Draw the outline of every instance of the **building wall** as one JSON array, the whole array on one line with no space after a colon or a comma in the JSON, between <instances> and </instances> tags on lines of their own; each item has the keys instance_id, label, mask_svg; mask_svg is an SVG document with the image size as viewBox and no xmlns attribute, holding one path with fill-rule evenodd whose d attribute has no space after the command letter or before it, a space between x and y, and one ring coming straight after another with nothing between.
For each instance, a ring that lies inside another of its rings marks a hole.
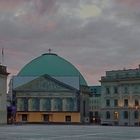
<instances>
[{"instance_id":1,"label":"building wall","mask_svg":"<svg viewBox=\"0 0 140 140\"><path fill-rule=\"evenodd\" d=\"M89 105L90 117L90 121L91 123L100 124L100 119L101 115L100 111L101 113L101 86L90 86L90 91L91 95L89 101Z\"/></svg>"},{"instance_id":2,"label":"building wall","mask_svg":"<svg viewBox=\"0 0 140 140\"><path fill-rule=\"evenodd\" d=\"M0 66L0 124L4 124L7 123L7 104L6 100L7 86L7 74L6 70L5 72L6 68L5 66Z\"/></svg>"},{"instance_id":3,"label":"building wall","mask_svg":"<svg viewBox=\"0 0 140 140\"><path fill-rule=\"evenodd\" d=\"M63 122L80 123L89 122L89 94L88 87L81 87L81 90L78 90L61 83L57 83L59 82L54 80L56 79L45 79L38 77L38 78L24 85L20 86L13 90L13 92L14 102L17 110L16 117L16 122L21 122L21 117L23 118L22 121L27 120L24 122L34 122L39 123L37 122L42 122L42 117L44 113L45 120L46 119L50 118L47 121L55 123L65 123ZM43 84L43 89L42 87Z\"/></svg>"},{"instance_id":4,"label":"building wall","mask_svg":"<svg viewBox=\"0 0 140 140\"><path fill-rule=\"evenodd\" d=\"M48 113L44 112L17 112L16 115L16 121L19 122L24 122L22 119L22 115L25 114L27 115L27 120L26 122L31 123L35 123L33 122L38 123L66 123L65 117L68 116L72 117L71 118L71 121L68 123L80 123L80 113L76 112L75 113L73 112L46 112ZM45 114L49 115L49 121L47 122L43 120L43 115L45 115Z\"/></svg>"},{"instance_id":5,"label":"building wall","mask_svg":"<svg viewBox=\"0 0 140 140\"><path fill-rule=\"evenodd\" d=\"M91 115L90 116L90 122L93 123L99 124L100 122L101 112L100 114L101 110L101 96L96 97L98 96L96 96L92 96L94 97L90 97L89 105L90 107L89 106L90 109L89 110Z\"/></svg>"},{"instance_id":6,"label":"building wall","mask_svg":"<svg viewBox=\"0 0 140 140\"><path fill-rule=\"evenodd\" d=\"M90 122L89 115L89 93L90 95L89 87L87 86L81 86L80 95L80 109L81 119L81 123L89 123Z\"/></svg>"},{"instance_id":7,"label":"building wall","mask_svg":"<svg viewBox=\"0 0 140 140\"><path fill-rule=\"evenodd\" d=\"M102 112L101 110L102 115L101 122L102 124L119 125L131 125L131 126L140 124L140 69L133 69L135 70L130 69L132 70L113 71L107 72L105 77L102 77L101 81L102 93Z\"/></svg>"}]
</instances>

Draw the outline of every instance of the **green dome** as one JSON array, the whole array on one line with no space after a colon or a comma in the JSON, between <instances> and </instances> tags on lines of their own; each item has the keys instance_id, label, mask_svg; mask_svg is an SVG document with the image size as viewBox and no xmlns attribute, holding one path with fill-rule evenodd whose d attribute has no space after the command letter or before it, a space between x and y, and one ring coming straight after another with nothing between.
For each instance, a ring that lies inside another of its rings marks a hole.
<instances>
[{"instance_id":1,"label":"green dome","mask_svg":"<svg viewBox=\"0 0 140 140\"><path fill-rule=\"evenodd\" d=\"M51 53L47 53L45 54L44 54L39 57L38 57L30 62L22 68L20 72L19 71L18 76L40 76L46 74L47 74L51 76L79 76L80 80L80 85L87 85L86 81L85 80L79 71L70 63L56 54Z\"/></svg>"}]
</instances>

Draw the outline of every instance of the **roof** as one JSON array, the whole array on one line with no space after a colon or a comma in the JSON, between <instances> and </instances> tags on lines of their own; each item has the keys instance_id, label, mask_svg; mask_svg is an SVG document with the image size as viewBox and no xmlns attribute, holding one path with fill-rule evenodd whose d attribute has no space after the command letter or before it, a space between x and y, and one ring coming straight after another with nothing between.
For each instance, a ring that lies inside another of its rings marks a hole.
<instances>
[{"instance_id":1,"label":"roof","mask_svg":"<svg viewBox=\"0 0 140 140\"><path fill-rule=\"evenodd\" d=\"M46 91L53 92L58 91L56 92L61 91L59 92L66 91L70 91L77 92L78 94L78 90L73 87L55 79L52 77L46 74L44 75L43 75L32 80L26 83L21 85L21 86L16 87L14 90L17 91L25 91L23 92L28 91L28 92L31 91L35 91L33 92L39 91L43 92Z\"/></svg>"},{"instance_id":2,"label":"roof","mask_svg":"<svg viewBox=\"0 0 140 140\"><path fill-rule=\"evenodd\" d=\"M4 66L0 64L0 73L1 75L5 75L8 76L9 74L7 71L7 70L6 66Z\"/></svg>"},{"instance_id":3,"label":"roof","mask_svg":"<svg viewBox=\"0 0 140 140\"><path fill-rule=\"evenodd\" d=\"M94 94L101 94L101 86L90 86L89 88L91 93Z\"/></svg>"},{"instance_id":4,"label":"roof","mask_svg":"<svg viewBox=\"0 0 140 140\"><path fill-rule=\"evenodd\" d=\"M18 74L17 76L40 76L46 74L47 74L51 76L68 76L79 77L80 85L87 85L87 84L84 78L81 73L80 73L76 67L69 62L63 58L57 55L58 54L50 53L46 53L34 59L30 62L24 66Z\"/></svg>"}]
</instances>

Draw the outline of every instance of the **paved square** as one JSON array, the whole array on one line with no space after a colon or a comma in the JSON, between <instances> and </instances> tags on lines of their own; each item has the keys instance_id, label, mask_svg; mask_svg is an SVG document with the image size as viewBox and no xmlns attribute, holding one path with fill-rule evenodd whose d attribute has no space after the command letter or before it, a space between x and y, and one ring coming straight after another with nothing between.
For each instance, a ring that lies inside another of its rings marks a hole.
<instances>
[{"instance_id":1,"label":"paved square","mask_svg":"<svg viewBox=\"0 0 140 140\"><path fill-rule=\"evenodd\" d=\"M0 140L140 140L140 127L121 127L103 126L83 125L10 125L6 126L0 126Z\"/></svg>"}]
</instances>

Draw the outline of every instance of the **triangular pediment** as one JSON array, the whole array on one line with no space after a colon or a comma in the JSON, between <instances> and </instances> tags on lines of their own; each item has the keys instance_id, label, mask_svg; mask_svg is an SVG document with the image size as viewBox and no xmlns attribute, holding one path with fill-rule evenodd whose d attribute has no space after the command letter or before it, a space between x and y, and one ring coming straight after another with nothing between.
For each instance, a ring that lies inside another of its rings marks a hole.
<instances>
[{"instance_id":1,"label":"triangular pediment","mask_svg":"<svg viewBox=\"0 0 140 140\"><path fill-rule=\"evenodd\" d=\"M31 81L16 88L15 91L55 91L53 92L58 91L56 92L61 91L77 91L76 89L70 86L55 79L48 75L44 75L42 76L41 76Z\"/></svg>"}]
</instances>

